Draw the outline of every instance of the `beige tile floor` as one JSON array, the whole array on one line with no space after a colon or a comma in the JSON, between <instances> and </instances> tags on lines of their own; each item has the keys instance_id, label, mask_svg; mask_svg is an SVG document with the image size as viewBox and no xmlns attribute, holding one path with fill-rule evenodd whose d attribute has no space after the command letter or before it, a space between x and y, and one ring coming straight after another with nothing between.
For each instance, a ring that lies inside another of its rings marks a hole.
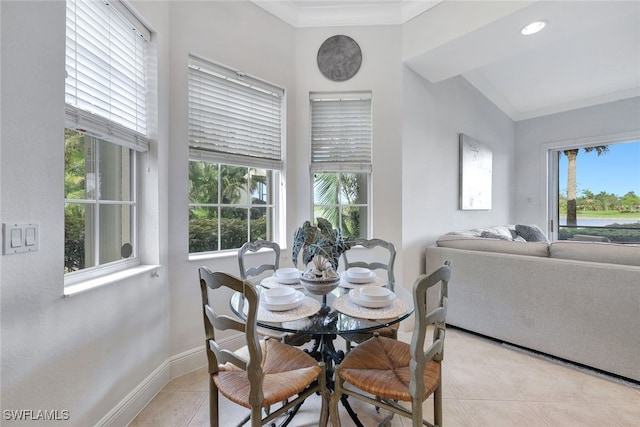
<instances>
[{"instance_id":1,"label":"beige tile floor","mask_svg":"<svg viewBox=\"0 0 640 427\"><path fill-rule=\"evenodd\" d=\"M444 424L449 427L535 427L601 427L640 427L640 386L629 384L525 353L457 329L448 328L443 366L443 398ZM159 427L192 427L208 425L208 386L206 370L203 368L172 380L131 423L130 427L148 426ZM294 427L316 427L319 411L319 397L313 396L306 401L290 425ZM235 425L246 414L245 410L221 398L221 426ZM365 426L376 426L383 416L370 407L354 402L354 408ZM411 426L410 420L395 416L392 421L392 426ZM431 398L424 404L427 419L432 419L432 403ZM354 426L345 411L341 416L343 426ZM409 340L411 335L401 334L400 339Z\"/></svg>"}]
</instances>

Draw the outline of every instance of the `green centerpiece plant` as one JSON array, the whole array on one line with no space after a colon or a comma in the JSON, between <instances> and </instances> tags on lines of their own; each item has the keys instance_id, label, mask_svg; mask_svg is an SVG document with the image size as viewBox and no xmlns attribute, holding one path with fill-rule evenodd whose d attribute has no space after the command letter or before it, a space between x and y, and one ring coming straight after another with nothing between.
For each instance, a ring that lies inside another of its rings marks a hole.
<instances>
[{"instance_id":1,"label":"green centerpiece plant","mask_svg":"<svg viewBox=\"0 0 640 427\"><path fill-rule=\"evenodd\" d=\"M345 240L339 229L334 229L329 221L319 216L316 227L307 220L294 234L294 238L292 250L292 256L294 264L297 269L299 255L301 252L304 271L301 279L303 283L308 282L335 282L335 287L339 282L339 275L337 272L340 256L351 247L351 243ZM307 269L308 264L312 262L312 267Z\"/></svg>"}]
</instances>

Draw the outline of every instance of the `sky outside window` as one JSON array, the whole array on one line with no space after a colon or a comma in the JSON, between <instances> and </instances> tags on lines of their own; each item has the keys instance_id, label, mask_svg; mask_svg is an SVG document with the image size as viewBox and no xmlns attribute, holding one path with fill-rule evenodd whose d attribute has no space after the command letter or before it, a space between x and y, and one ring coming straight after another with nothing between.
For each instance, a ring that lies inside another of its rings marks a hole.
<instances>
[{"instance_id":1,"label":"sky outside window","mask_svg":"<svg viewBox=\"0 0 640 427\"><path fill-rule=\"evenodd\" d=\"M595 150L586 154L581 148L577 157L576 166L577 195L582 197L583 191L588 190L595 194L602 192L622 196L631 191L640 196L640 140L630 143L608 144L609 151L599 156ZM567 167L568 161L566 156L562 154L559 160L559 181L561 193L566 195L567 183Z\"/></svg>"}]
</instances>

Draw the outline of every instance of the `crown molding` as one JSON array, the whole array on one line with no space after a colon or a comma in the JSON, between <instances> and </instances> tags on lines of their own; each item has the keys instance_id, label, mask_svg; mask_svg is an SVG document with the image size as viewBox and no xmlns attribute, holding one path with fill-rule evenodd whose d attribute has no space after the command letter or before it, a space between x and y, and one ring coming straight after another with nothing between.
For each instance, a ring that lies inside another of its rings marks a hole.
<instances>
[{"instance_id":1,"label":"crown molding","mask_svg":"<svg viewBox=\"0 0 640 427\"><path fill-rule=\"evenodd\" d=\"M324 6L321 1L308 2L289 0L251 0L251 2L287 23L297 28L314 27L344 26L393 25L403 24L413 18L442 2L444 0L403 0L391 1L349 2L341 4L334 2L328 2Z\"/></svg>"},{"instance_id":2,"label":"crown molding","mask_svg":"<svg viewBox=\"0 0 640 427\"><path fill-rule=\"evenodd\" d=\"M281 1L259 0L250 0L252 3L270 13L276 17L293 26L298 28L298 10L292 1L286 1L288 0Z\"/></svg>"}]
</instances>

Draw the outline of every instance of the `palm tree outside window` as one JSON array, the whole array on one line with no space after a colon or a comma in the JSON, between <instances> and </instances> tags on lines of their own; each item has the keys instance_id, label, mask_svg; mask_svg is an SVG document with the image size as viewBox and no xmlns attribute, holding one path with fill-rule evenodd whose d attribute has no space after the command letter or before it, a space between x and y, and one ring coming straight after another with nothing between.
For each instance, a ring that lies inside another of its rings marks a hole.
<instances>
[{"instance_id":1,"label":"palm tree outside window","mask_svg":"<svg viewBox=\"0 0 640 427\"><path fill-rule=\"evenodd\" d=\"M371 232L370 179L372 167L372 124L371 105L372 101L370 92L355 92L351 93L310 93L311 129L311 162L313 205L313 218L321 217L330 221L333 227L338 228L347 239L362 237L367 238Z\"/></svg>"},{"instance_id":2,"label":"palm tree outside window","mask_svg":"<svg viewBox=\"0 0 640 427\"><path fill-rule=\"evenodd\" d=\"M552 230L557 236L557 240L584 240L596 238L619 243L640 243L640 167L640 141L618 141L610 143L552 149L551 182L555 183L555 190L550 193L551 218Z\"/></svg>"}]
</instances>

